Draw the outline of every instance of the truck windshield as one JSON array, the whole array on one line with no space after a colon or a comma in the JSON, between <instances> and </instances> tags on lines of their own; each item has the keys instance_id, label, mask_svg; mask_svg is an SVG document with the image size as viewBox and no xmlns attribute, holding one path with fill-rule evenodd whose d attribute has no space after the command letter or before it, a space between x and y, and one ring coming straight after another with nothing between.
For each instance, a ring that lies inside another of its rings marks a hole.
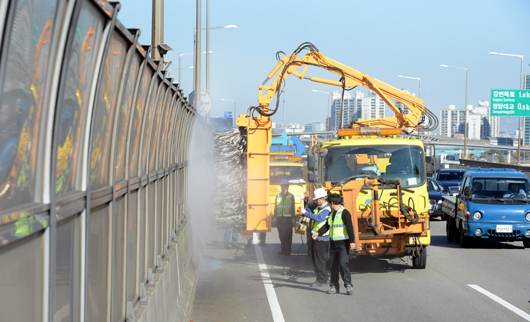
<instances>
[{"instance_id":1,"label":"truck windshield","mask_svg":"<svg viewBox=\"0 0 530 322\"><path fill-rule=\"evenodd\" d=\"M278 166L270 165L270 185L280 185L281 181L284 179L288 180L291 184L301 183L305 183L303 176L303 167L297 166Z\"/></svg>"},{"instance_id":2,"label":"truck windshield","mask_svg":"<svg viewBox=\"0 0 530 322\"><path fill-rule=\"evenodd\" d=\"M324 157L322 166L323 182L328 181L338 181L354 175L376 175L388 179L393 179L400 178L402 182L402 187L412 187L424 184L426 176L425 173L425 157L423 149L417 146L391 145L389 146L365 147L329 147L327 155Z\"/></svg>"},{"instance_id":3,"label":"truck windshield","mask_svg":"<svg viewBox=\"0 0 530 322\"><path fill-rule=\"evenodd\" d=\"M471 195L475 198L503 198L524 199L528 199L529 191L529 184L527 180L521 179L497 178L476 178L472 180L471 189Z\"/></svg>"}]
</instances>

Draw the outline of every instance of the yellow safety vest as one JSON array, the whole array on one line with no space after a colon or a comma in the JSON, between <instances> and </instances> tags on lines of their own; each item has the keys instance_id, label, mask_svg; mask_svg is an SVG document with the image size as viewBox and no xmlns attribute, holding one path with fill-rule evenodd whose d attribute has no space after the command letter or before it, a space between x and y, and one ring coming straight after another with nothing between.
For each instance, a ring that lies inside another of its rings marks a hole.
<instances>
[{"instance_id":1,"label":"yellow safety vest","mask_svg":"<svg viewBox=\"0 0 530 322\"><path fill-rule=\"evenodd\" d=\"M342 215L343 211L345 208L341 205L337 210L334 220L332 215L328 217L328 222L330 227L331 235L330 233L330 238L334 241L344 240L349 239L349 238L346 227L342 219Z\"/></svg>"},{"instance_id":2,"label":"yellow safety vest","mask_svg":"<svg viewBox=\"0 0 530 322\"><path fill-rule=\"evenodd\" d=\"M277 212L275 215L278 217L292 217L291 210L293 198L293 196L291 193L287 193L287 195L283 198L282 199L281 193L276 196L276 208Z\"/></svg>"},{"instance_id":3,"label":"yellow safety vest","mask_svg":"<svg viewBox=\"0 0 530 322\"><path fill-rule=\"evenodd\" d=\"M322 220L324 221L316 222L318 221L313 221L312 229L312 233L318 232L319 229L323 227L326 223L326 220ZM329 203L325 208L321 209L318 208L318 207L313 210L313 213L316 215L325 210L327 210L331 212L331 208L329 207ZM329 234L329 230L323 235L324 236L328 236Z\"/></svg>"}]
</instances>

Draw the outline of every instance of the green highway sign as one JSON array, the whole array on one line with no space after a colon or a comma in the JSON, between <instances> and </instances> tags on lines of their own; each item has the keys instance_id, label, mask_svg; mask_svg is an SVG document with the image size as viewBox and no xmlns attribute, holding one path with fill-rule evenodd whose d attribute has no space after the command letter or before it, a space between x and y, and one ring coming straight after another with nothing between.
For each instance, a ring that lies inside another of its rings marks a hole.
<instances>
[{"instance_id":1,"label":"green highway sign","mask_svg":"<svg viewBox=\"0 0 530 322\"><path fill-rule=\"evenodd\" d=\"M512 116L521 117L530 116L530 90L521 90L499 89L491 89L491 99L490 116Z\"/></svg>"}]
</instances>

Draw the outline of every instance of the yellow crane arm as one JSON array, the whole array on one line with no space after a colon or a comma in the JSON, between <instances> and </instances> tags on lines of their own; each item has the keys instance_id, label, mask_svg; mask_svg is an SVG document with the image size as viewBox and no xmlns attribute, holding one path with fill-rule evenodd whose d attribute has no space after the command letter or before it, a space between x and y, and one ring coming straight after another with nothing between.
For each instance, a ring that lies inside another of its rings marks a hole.
<instances>
[{"instance_id":1,"label":"yellow crane arm","mask_svg":"<svg viewBox=\"0 0 530 322\"><path fill-rule=\"evenodd\" d=\"M318 50L310 49L302 58L298 59L299 52L295 52L290 56L285 56L280 60L259 88L259 97L258 101L262 110L270 110L269 104L271 100L277 93L282 85L283 81L291 74L301 79L307 79L312 81L336 86L344 88L348 88L360 85L375 91L394 112L395 116L377 119L367 120L363 120L362 125L356 124L355 127L364 126L408 128L413 128L418 126L424 113L432 115L421 99L407 93L367 75L329 58L323 55ZM341 77L339 81L318 77L306 77L306 73L309 66L314 66L323 68ZM410 110L410 114L404 114L391 100L397 101L402 103ZM264 85L271 79L273 79L270 86Z\"/></svg>"},{"instance_id":2,"label":"yellow crane arm","mask_svg":"<svg viewBox=\"0 0 530 322\"><path fill-rule=\"evenodd\" d=\"M281 87L286 77L292 74L299 78L340 87L344 90L359 85L374 90L394 112L396 116L371 120L365 120L353 125L359 133L367 133L374 130L364 127L379 127L380 133L395 134L392 128L413 128L418 126L424 113L429 116L429 121L433 120L437 123L436 117L422 104L422 100L324 56L311 43L304 43L290 56L283 56L265 80L259 87L259 106L250 107L248 113L240 115L237 121L237 125L244 129L247 140L247 159L247 193L246 197L247 211L246 225L242 233L251 236L250 232L259 232L270 231L271 223L269 201L269 157L272 138L270 117L277 111L278 106L272 110L269 105L272 98L276 95L280 95L282 91ZM314 66L325 69L341 77L338 81L317 77L305 77L309 66ZM404 115L400 109L396 107L391 99L403 103L412 113ZM301 51L310 49L301 59L296 59ZM271 85L265 85L269 80L273 80ZM391 129L383 129L384 126Z\"/></svg>"}]
</instances>

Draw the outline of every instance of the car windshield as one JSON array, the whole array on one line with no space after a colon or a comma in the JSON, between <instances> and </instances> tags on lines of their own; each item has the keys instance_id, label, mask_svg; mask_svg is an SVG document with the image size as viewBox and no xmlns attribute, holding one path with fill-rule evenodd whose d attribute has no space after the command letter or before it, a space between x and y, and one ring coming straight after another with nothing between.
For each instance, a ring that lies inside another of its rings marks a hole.
<instances>
[{"instance_id":1,"label":"car windshield","mask_svg":"<svg viewBox=\"0 0 530 322\"><path fill-rule=\"evenodd\" d=\"M322 165L323 181L339 181L354 175L374 175L389 179L401 178L403 188L417 186L424 184L426 178L425 171L425 158L423 149L417 146L392 145L388 146L367 147L363 146L357 147L329 147L327 155L324 157Z\"/></svg>"},{"instance_id":2,"label":"car windshield","mask_svg":"<svg viewBox=\"0 0 530 322\"><path fill-rule=\"evenodd\" d=\"M462 181L463 175L464 175L464 171L444 171L439 173L438 180L445 181Z\"/></svg>"},{"instance_id":3,"label":"car windshield","mask_svg":"<svg viewBox=\"0 0 530 322\"><path fill-rule=\"evenodd\" d=\"M275 185L280 185L281 181L284 179L288 180L291 184L301 183L305 183L303 176L303 167L297 166L278 166L270 165L270 184Z\"/></svg>"},{"instance_id":4,"label":"car windshield","mask_svg":"<svg viewBox=\"0 0 530 322\"><path fill-rule=\"evenodd\" d=\"M471 196L477 198L500 198L523 199L528 199L529 191L529 184L527 180L521 179L497 178L476 178L472 180L471 189Z\"/></svg>"},{"instance_id":5,"label":"car windshield","mask_svg":"<svg viewBox=\"0 0 530 322\"><path fill-rule=\"evenodd\" d=\"M429 192L430 191L439 191L441 190L438 185L434 180L428 180L427 187Z\"/></svg>"}]
</instances>

